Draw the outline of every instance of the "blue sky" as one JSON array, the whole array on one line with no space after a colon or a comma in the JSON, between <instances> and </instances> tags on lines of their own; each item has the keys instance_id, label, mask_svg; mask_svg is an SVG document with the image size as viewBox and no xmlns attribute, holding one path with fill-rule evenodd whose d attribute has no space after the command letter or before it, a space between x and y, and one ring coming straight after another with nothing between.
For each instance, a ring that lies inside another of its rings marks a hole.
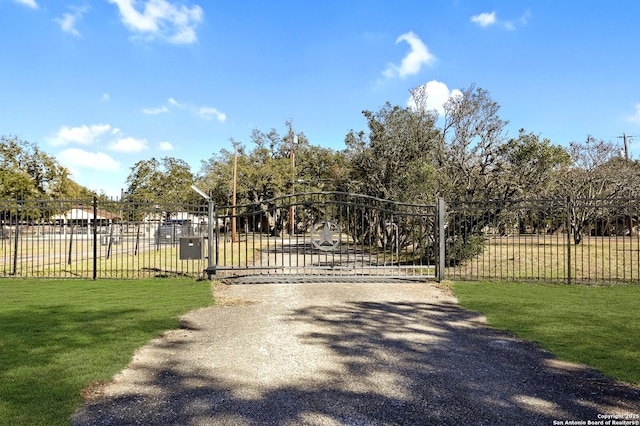
<instances>
[{"instance_id":1,"label":"blue sky","mask_svg":"<svg viewBox=\"0 0 640 426\"><path fill-rule=\"evenodd\" d=\"M36 143L70 169L77 183L118 196L132 165L139 160L169 156L185 159L196 173L202 161L223 148L232 149L230 137L248 144L252 129L286 131L285 121L292 120L296 132L304 132L313 144L341 150L348 130L366 130L361 110L378 110L386 101L406 107L410 89L426 84L435 109L451 94L472 84L487 90L501 106L501 117L509 122L509 135L516 136L519 127L560 144L584 140L588 134L607 141L621 142L621 134L639 135L631 145L632 157L640 158L640 1L563 1L465 0L404 1L348 0L315 2L297 1L138 0L0 0L0 132Z\"/></svg>"}]
</instances>

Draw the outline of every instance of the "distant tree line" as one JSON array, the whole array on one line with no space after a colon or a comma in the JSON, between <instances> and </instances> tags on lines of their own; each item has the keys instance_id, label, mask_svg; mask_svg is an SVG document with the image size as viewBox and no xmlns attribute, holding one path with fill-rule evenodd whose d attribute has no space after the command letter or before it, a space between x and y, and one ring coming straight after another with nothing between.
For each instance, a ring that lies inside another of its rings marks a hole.
<instances>
[{"instance_id":1,"label":"distant tree line","mask_svg":"<svg viewBox=\"0 0 640 426\"><path fill-rule=\"evenodd\" d=\"M370 195L395 201L430 203L442 196L450 203L492 200L501 201L525 198L561 198L571 200L585 198L639 197L640 162L621 157L619 145L589 136L582 142L572 142L567 146L558 145L522 128L517 135L509 136L506 130L508 123L500 117L500 106L486 90L473 85L446 101L442 115L427 108L428 95L421 87L412 91L412 106L403 107L386 103L377 111L363 111L368 127L364 130L351 130L346 134L344 151L313 145L303 132L293 133L290 128L282 134L275 129L267 131L253 130L248 144L230 140L237 149L237 204L260 202L294 192L323 191L342 191ZM218 206L232 203L235 149L222 149L203 161L195 173L185 161L171 157L138 161L131 169L126 182L126 197L147 202L201 202L201 198L190 189L192 183L207 192ZM0 198L11 198L23 193L30 197L59 198L96 195L71 180L68 171L34 144L4 135L0 140ZM583 225L597 212L576 208L571 219L576 243L581 239ZM291 146L295 164L292 168Z\"/></svg>"}]
</instances>

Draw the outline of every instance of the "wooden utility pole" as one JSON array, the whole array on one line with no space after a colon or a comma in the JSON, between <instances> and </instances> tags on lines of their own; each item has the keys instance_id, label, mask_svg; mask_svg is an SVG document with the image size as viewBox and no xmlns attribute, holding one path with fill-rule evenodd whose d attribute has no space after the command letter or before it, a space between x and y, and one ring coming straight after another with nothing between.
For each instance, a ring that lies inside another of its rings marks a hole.
<instances>
[{"instance_id":1,"label":"wooden utility pole","mask_svg":"<svg viewBox=\"0 0 640 426\"><path fill-rule=\"evenodd\" d=\"M629 159L629 145L630 139L634 136L625 135L627 134L623 132L623 136L617 136L617 138L619 138L623 139L624 147L625 159L628 163Z\"/></svg>"}]
</instances>

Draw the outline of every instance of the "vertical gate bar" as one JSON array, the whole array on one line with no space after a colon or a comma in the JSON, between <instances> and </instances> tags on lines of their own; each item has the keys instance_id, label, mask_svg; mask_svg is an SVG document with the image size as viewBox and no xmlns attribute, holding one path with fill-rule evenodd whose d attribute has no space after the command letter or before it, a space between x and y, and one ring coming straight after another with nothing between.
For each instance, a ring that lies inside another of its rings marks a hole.
<instances>
[{"instance_id":1,"label":"vertical gate bar","mask_svg":"<svg viewBox=\"0 0 640 426\"><path fill-rule=\"evenodd\" d=\"M395 238L395 244L392 248L392 253L391 264L393 265L394 260L393 257L393 251L395 247L396 260L395 258L396 266L396 271L398 276L400 275L399 248L399 227L396 222L395 227L392 225L392 234ZM397 220L393 213L391 215L391 220L392 224L394 224ZM401 213L398 213L398 218L401 217Z\"/></svg>"},{"instance_id":2,"label":"vertical gate bar","mask_svg":"<svg viewBox=\"0 0 640 426\"><path fill-rule=\"evenodd\" d=\"M347 254L349 257L351 252L350 248L350 244L349 237L351 233L349 229L350 219L350 207L349 203L346 203L345 210L345 220L343 221L345 225L346 247ZM354 275L357 274L357 257L354 251L353 266L354 264ZM342 233L342 228L341 231Z\"/></svg>"},{"instance_id":3,"label":"vertical gate bar","mask_svg":"<svg viewBox=\"0 0 640 426\"><path fill-rule=\"evenodd\" d=\"M638 246L633 242L637 243L637 234L635 231L635 227L633 224L633 218L638 216L636 212L635 212L633 207L635 204L633 198L630 198L629 204L630 226L631 227L630 234L630 249L631 257L630 255L631 267L631 271L630 284L634 282L633 272L638 270L638 266L637 259L634 266L634 258L633 254L635 250L640 256L640 252L638 252ZM636 281L638 275L636 273Z\"/></svg>"},{"instance_id":4,"label":"vertical gate bar","mask_svg":"<svg viewBox=\"0 0 640 426\"><path fill-rule=\"evenodd\" d=\"M32 262L28 260L31 259L34 253L29 253L30 249L33 250L33 239L29 240L30 223L29 218L29 201L23 201L23 213L25 228L25 236L23 245L23 249L24 255L26 262L22 269L23 269L25 276L29 276L32 271Z\"/></svg>"},{"instance_id":5,"label":"vertical gate bar","mask_svg":"<svg viewBox=\"0 0 640 426\"><path fill-rule=\"evenodd\" d=\"M297 273L300 273L301 262L300 253L301 255L300 238L300 231L297 225L298 224L296 216L299 214L298 210L299 207L302 208L301 206L300 199L305 197L302 193L298 195L296 195L294 213L294 232L295 238L294 245L296 253L296 269ZM302 258L302 264L304 264L304 258Z\"/></svg>"},{"instance_id":6,"label":"vertical gate bar","mask_svg":"<svg viewBox=\"0 0 640 426\"><path fill-rule=\"evenodd\" d=\"M340 223L341 216L342 212L342 205L335 200L333 201L336 202L334 209L336 210L332 218L335 223L338 224ZM343 257L342 248L339 244L338 249L338 266L339 268L343 267ZM335 257L335 250L331 250L334 254ZM340 236L338 232L338 237L340 240ZM340 231L339 225L338 226L338 231ZM348 261L347 266L348 268ZM335 263L335 258L334 261Z\"/></svg>"},{"instance_id":7,"label":"vertical gate bar","mask_svg":"<svg viewBox=\"0 0 640 426\"><path fill-rule=\"evenodd\" d=\"M263 258L262 254L263 244L263 234L264 230L262 228L262 214L258 211L257 210L254 220L257 220L258 240L260 256L259 255L260 267L264 266Z\"/></svg>"},{"instance_id":8,"label":"vertical gate bar","mask_svg":"<svg viewBox=\"0 0 640 426\"><path fill-rule=\"evenodd\" d=\"M606 272L604 261L605 263L604 256L604 250L605 243L604 238L600 238L600 249L602 254L600 257L601 261L596 263L600 266L600 270L599 275L602 275L603 280ZM607 220L606 225L609 226L609 222Z\"/></svg>"},{"instance_id":9,"label":"vertical gate bar","mask_svg":"<svg viewBox=\"0 0 640 426\"><path fill-rule=\"evenodd\" d=\"M221 236L220 234L221 230L218 225L218 221L220 216L220 211L218 207L214 207L214 218L216 227L215 250L215 263L216 269L220 264L220 248ZM226 241L228 234L226 217L223 212L223 226L224 238L222 241L223 259L226 254ZM223 266L226 266L226 262L223 261Z\"/></svg>"},{"instance_id":10,"label":"vertical gate bar","mask_svg":"<svg viewBox=\"0 0 640 426\"><path fill-rule=\"evenodd\" d=\"M635 250L637 254L636 265L636 271L638 272L636 276L637 283L640 284L640 235L638 235L638 232L635 232ZM638 201L637 198L633 204L635 207L635 211L633 216L638 219Z\"/></svg>"},{"instance_id":11,"label":"vertical gate bar","mask_svg":"<svg viewBox=\"0 0 640 426\"><path fill-rule=\"evenodd\" d=\"M542 250L542 262L540 262L540 257L538 260L538 273L540 278L543 279L548 278L547 271L547 264L546 260L547 254L547 240L552 237L547 237L547 223L552 228L556 225L551 222L551 220L553 217L553 213L555 209L555 202L554 202L550 212L540 206L540 220L541 220L539 224L540 228L539 232L542 232L543 241ZM545 202L543 199L543 206Z\"/></svg>"},{"instance_id":12,"label":"vertical gate bar","mask_svg":"<svg viewBox=\"0 0 640 426\"><path fill-rule=\"evenodd\" d=\"M18 250L19 244L18 240L20 236L19 227L19 204L18 197L16 197L15 229L14 236L14 247L13 270L13 275L17 277Z\"/></svg>"},{"instance_id":13,"label":"vertical gate bar","mask_svg":"<svg viewBox=\"0 0 640 426\"><path fill-rule=\"evenodd\" d=\"M608 252L609 250L608 257L608 268L609 274L608 278L611 283L612 274L614 274L612 264L612 250L611 237L609 237L608 240ZM617 248L618 239L618 235L617 237L618 232L616 230L614 238L614 241ZM616 269L614 277L617 277L617 258L616 261Z\"/></svg>"},{"instance_id":14,"label":"vertical gate bar","mask_svg":"<svg viewBox=\"0 0 640 426\"><path fill-rule=\"evenodd\" d=\"M571 198L567 195L567 217L566 221L567 233L567 284L571 284L572 279L571 278L571 214L570 210L571 206Z\"/></svg>"},{"instance_id":15,"label":"vertical gate bar","mask_svg":"<svg viewBox=\"0 0 640 426\"><path fill-rule=\"evenodd\" d=\"M237 208L235 207L231 210L231 214L232 226L236 226L235 230L232 230L231 248L230 253L231 251L231 267L234 268L236 267L236 257L237 259L237 266L240 267L240 251L239 244L237 238ZM237 255L235 254L237 250Z\"/></svg>"},{"instance_id":16,"label":"vertical gate bar","mask_svg":"<svg viewBox=\"0 0 640 426\"><path fill-rule=\"evenodd\" d=\"M336 255L335 250L326 251L328 259L329 253L331 253L331 267L330 271L332 276L335 276L338 268L334 267L336 266ZM335 199L332 199L330 204L329 209L330 212L328 217L331 219L335 219L336 215L337 211L336 213L337 204ZM340 260L340 253L338 253L338 257Z\"/></svg>"},{"instance_id":17,"label":"vertical gate bar","mask_svg":"<svg viewBox=\"0 0 640 426\"><path fill-rule=\"evenodd\" d=\"M536 231L536 237L538 253L536 257L536 266L535 264L536 271L536 275L539 281L542 277L540 275L540 247L542 246L542 252L544 257L544 249L546 245L546 229L544 229L544 225L546 222L546 217L542 215L545 213L541 210L542 209L538 210L539 206L536 205L536 217L538 220L535 227ZM542 237L542 245L540 243L540 231L541 229L545 231Z\"/></svg>"},{"instance_id":18,"label":"vertical gate bar","mask_svg":"<svg viewBox=\"0 0 640 426\"><path fill-rule=\"evenodd\" d=\"M298 205L299 194L295 194L292 200L293 206L293 211L291 216L292 224L292 235L290 236L289 243L292 248L294 252L294 266L293 264L290 266L295 267L296 274L299 274L299 255L298 234L296 224L296 213Z\"/></svg>"},{"instance_id":19,"label":"vertical gate bar","mask_svg":"<svg viewBox=\"0 0 640 426\"><path fill-rule=\"evenodd\" d=\"M493 264L497 265L497 260L493 263L492 259L497 259L496 255L497 249L495 245L496 241L495 234L495 229L490 222L489 228L486 232L488 236L489 243L487 245L487 250L484 250L484 246L480 256L482 260L478 278L486 278L488 274L491 277L491 271ZM485 232L484 230L481 231L483 239L485 236ZM497 271L497 266L495 267L496 271Z\"/></svg>"},{"instance_id":20,"label":"vertical gate bar","mask_svg":"<svg viewBox=\"0 0 640 426\"><path fill-rule=\"evenodd\" d=\"M25 211L27 235L31 234L30 243L27 238L26 253L26 259L31 259L35 256L36 252L34 245L33 232L32 228L31 215L30 206L31 208L32 201L27 201ZM33 272L33 261L30 261L25 268L25 271L30 274L34 273ZM28 251L31 250L31 253Z\"/></svg>"},{"instance_id":21,"label":"vertical gate bar","mask_svg":"<svg viewBox=\"0 0 640 426\"><path fill-rule=\"evenodd\" d=\"M622 260L623 258L622 264L623 262L622 268L623 266L622 279L624 281L626 281L627 276L627 272L626 270L627 266L626 255L627 250L626 249L626 239L624 235L622 235L622 254L623 252ZM623 224L622 223L622 228L624 231L624 217L622 220ZM619 249L617 252L620 253ZM622 202L626 202L626 200ZM617 244L616 247L617 249Z\"/></svg>"},{"instance_id":22,"label":"vertical gate bar","mask_svg":"<svg viewBox=\"0 0 640 426\"><path fill-rule=\"evenodd\" d=\"M278 221L276 217L275 226L276 240L277 242L278 236L280 240L279 244L280 250L280 260L278 264L277 257L277 252L276 255L276 263L274 266L278 267L279 266L284 266L284 255L285 257L284 248L284 242L283 237L284 233L284 229L282 229L284 226L282 215L281 211L279 215L280 217L280 230L278 227ZM283 206L279 206L276 211L282 210Z\"/></svg>"},{"instance_id":23,"label":"vertical gate bar","mask_svg":"<svg viewBox=\"0 0 640 426\"><path fill-rule=\"evenodd\" d=\"M580 280L584 282L585 278L584 269L584 257L585 245L588 245L588 235L583 235L579 238L581 238L580 246L576 248L576 268L574 278ZM578 250L580 250L580 261L578 265ZM603 206L597 206L597 200L595 208L600 208ZM591 206L588 207L591 208Z\"/></svg>"},{"instance_id":24,"label":"vertical gate bar","mask_svg":"<svg viewBox=\"0 0 640 426\"><path fill-rule=\"evenodd\" d=\"M377 236L376 240L380 239L382 241L375 241L375 245L374 250L376 250L375 267L379 266L380 248L377 246L381 245L382 253L382 263L386 268L386 253L387 249L386 226L386 213L383 209L387 206L378 206L377 210L379 213L379 222L380 232ZM377 276L380 272L380 269L375 269L375 273ZM383 271L384 274L384 268Z\"/></svg>"},{"instance_id":25,"label":"vertical gate bar","mask_svg":"<svg viewBox=\"0 0 640 426\"><path fill-rule=\"evenodd\" d=\"M369 239L368 244L369 244L367 260L368 264L368 269L370 273L371 271L371 252L373 251L372 247L373 243L373 232L374 232L371 228L373 225L373 217L371 217L371 207L367 206L366 214L369 216L368 225L369 229L367 233L369 237ZM364 216L363 219L364 221Z\"/></svg>"},{"instance_id":26,"label":"vertical gate bar","mask_svg":"<svg viewBox=\"0 0 640 426\"><path fill-rule=\"evenodd\" d=\"M391 230L392 242L394 243L391 248L391 253L390 264L393 268L394 264L394 249L397 250L399 242L398 241L399 233L397 226L397 223L394 228L394 224L396 220L393 213L390 213ZM399 267L400 265L397 258L396 257L395 261L399 263L397 265L399 269ZM391 269L393 275L394 270L394 269ZM398 271L397 270L399 276L399 270Z\"/></svg>"},{"instance_id":27,"label":"vertical gate bar","mask_svg":"<svg viewBox=\"0 0 640 426\"><path fill-rule=\"evenodd\" d=\"M251 234L252 238L251 247L251 251L253 254L253 261L256 261L256 213L252 211L251 218ZM259 258L257 260L260 264L257 266L262 266Z\"/></svg>"},{"instance_id":28,"label":"vertical gate bar","mask_svg":"<svg viewBox=\"0 0 640 426\"><path fill-rule=\"evenodd\" d=\"M243 225L245 242L245 268L249 267L250 265L250 259L251 261L249 254L249 235L248 220L250 216L249 214L245 213L244 215L243 213L244 220L242 224Z\"/></svg>"},{"instance_id":29,"label":"vertical gate bar","mask_svg":"<svg viewBox=\"0 0 640 426\"><path fill-rule=\"evenodd\" d=\"M437 238L439 242L438 271L438 281L441 282L445 280L445 234L444 236L445 229L444 225L445 209L445 205L444 198L440 197L438 200L438 221Z\"/></svg>"},{"instance_id":30,"label":"vertical gate bar","mask_svg":"<svg viewBox=\"0 0 640 426\"><path fill-rule=\"evenodd\" d=\"M214 218L214 202L209 198L207 208L207 222L208 220L207 236L208 240L207 245L207 278L212 281L212 277L215 272L215 268L213 255L214 239L214 225L217 230L217 218L218 217ZM215 218L215 224L213 223Z\"/></svg>"},{"instance_id":31,"label":"vertical gate bar","mask_svg":"<svg viewBox=\"0 0 640 426\"><path fill-rule=\"evenodd\" d=\"M368 253L366 260L363 257L363 262L368 261L367 267L369 272L371 271L371 261L370 263L371 255L371 245L372 233L371 229L367 229L367 233L366 234L368 238L367 245L368 243L368 249L367 253ZM364 211L363 209L363 230L364 228L364 222L368 222L368 227L371 227L372 220L370 212L370 208L368 205ZM369 216L368 221L366 215ZM363 252L364 254L364 249Z\"/></svg>"},{"instance_id":32,"label":"vertical gate bar","mask_svg":"<svg viewBox=\"0 0 640 426\"><path fill-rule=\"evenodd\" d=\"M260 220L261 222L260 227L262 231L260 234L262 235L262 233L266 233L265 238L267 241L266 245L267 247L267 266L271 266L271 255L270 257L271 249L271 236L269 232L269 220L267 217L267 213L263 211L260 215ZM266 229L262 229L262 221L266 221Z\"/></svg>"},{"instance_id":33,"label":"vertical gate bar","mask_svg":"<svg viewBox=\"0 0 640 426\"><path fill-rule=\"evenodd\" d=\"M71 266L72 262L72 254L73 238L75 231L75 225L73 222L70 228L70 235L68 252L68 256L67 265Z\"/></svg>"},{"instance_id":34,"label":"vertical gate bar","mask_svg":"<svg viewBox=\"0 0 640 426\"><path fill-rule=\"evenodd\" d=\"M374 233L370 228L369 233L369 270L370 272L373 265L372 264L372 257L371 255L373 251L373 243ZM370 207L369 214L370 216L374 207ZM376 211L372 212L375 213L375 212Z\"/></svg>"},{"instance_id":35,"label":"vertical gate bar","mask_svg":"<svg viewBox=\"0 0 640 426\"><path fill-rule=\"evenodd\" d=\"M519 278L523 278L522 273L522 265L520 261L522 250L522 244L521 234L520 230L521 210L518 208L516 218L516 233L518 241L517 248L517 254L514 254L514 275ZM527 278L526 257L525 258L525 265L524 278ZM515 207L521 207L518 205L514 206L512 202L511 208ZM515 270L517 264L517 273ZM526 239L524 245L526 246Z\"/></svg>"},{"instance_id":36,"label":"vertical gate bar","mask_svg":"<svg viewBox=\"0 0 640 426\"><path fill-rule=\"evenodd\" d=\"M299 273L300 261L300 255L299 236L299 232L296 228L296 222L295 218L298 205L299 201L299 197L302 195L296 195L295 200L295 204L293 216L293 222L294 220L293 226L295 239L294 244L296 256L295 257L295 265L297 273Z\"/></svg>"},{"instance_id":37,"label":"vertical gate bar","mask_svg":"<svg viewBox=\"0 0 640 426\"><path fill-rule=\"evenodd\" d=\"M287 228L288 234L288 255L289 259L288 264L290 271L293 266L293 259L291 239L294 232L293 216L293 212L294 208L293 207L294 195L288 195L286 199L288 199L288 204L287 208L288 212L288 224ZM285 233L283 228L283 235ZM293 187L293 181L292 183L292 189Z\"/></svg>"}]
</instances>

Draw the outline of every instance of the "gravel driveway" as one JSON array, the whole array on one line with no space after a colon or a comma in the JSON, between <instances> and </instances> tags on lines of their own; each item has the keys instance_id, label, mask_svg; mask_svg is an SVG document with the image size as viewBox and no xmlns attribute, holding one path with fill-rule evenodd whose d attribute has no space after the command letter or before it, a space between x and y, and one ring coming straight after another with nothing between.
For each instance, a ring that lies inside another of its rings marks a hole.
<instances>
[{"instance_id":1,"label":"gravel driveway","mask_svg":"<svg viewBox=\"0 0 640 426\"><path fill-rule=\"evenodd\" d=\"M103 389L103 393L86 402L72 417L74 425L306 425L529 425L584 424L588 421L613 420L640 423L640 389L612 382L591 369L555 360L552 355L507 334L487 328L479 315L460 310L454 298L431 284L397 281L385 283L366 282L220 285L215 292L222 304L192 312L183 317L183 329L168 332L138 351L129 366Z\"/></svg>"}]
</instances>

